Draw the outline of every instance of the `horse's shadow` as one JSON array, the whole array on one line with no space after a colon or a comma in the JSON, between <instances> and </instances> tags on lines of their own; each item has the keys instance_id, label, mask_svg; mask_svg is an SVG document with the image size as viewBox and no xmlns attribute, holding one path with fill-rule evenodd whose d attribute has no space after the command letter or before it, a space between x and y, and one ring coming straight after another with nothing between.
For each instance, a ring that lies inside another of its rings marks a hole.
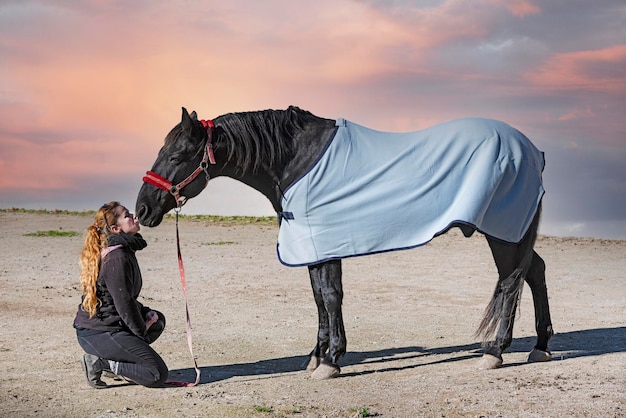
<instances>
[{"instance_id":1,"label":"horse's shadow","mask_svg":"<svg viewBox=\"0 0 626 418\"><path fill-rule=\"evenodd\" d=\"M481 357L481 344L471 344L431 348L427 349L419 346L401 347L362 352L349 352L341 359L340 366L348 366L361 364L386 365L370 370L342 373L341 377L410 369L432 364L454 362ZM550 348L553 354L553 361L561 361L581 357L596 356L609 353L626 352L626 327L615 327L557 333L550 342ZM309 356L294 356L263 360L257 362L201 367L201 385L224 380L237 376L264 376L269 379L273 375L301 371ZM535 342L535 337L522 337L514 340L511 346L505 353L530 352ZM170 379L175 380L193 381L196 375L193 368L170 370ZM407 364L407 360L419 358L425 360L418 363ZM518 366L526 363L505 363L506 367ZM442 354L459 354L452 357L438 358Z\"/></svg>"}]
</instances>

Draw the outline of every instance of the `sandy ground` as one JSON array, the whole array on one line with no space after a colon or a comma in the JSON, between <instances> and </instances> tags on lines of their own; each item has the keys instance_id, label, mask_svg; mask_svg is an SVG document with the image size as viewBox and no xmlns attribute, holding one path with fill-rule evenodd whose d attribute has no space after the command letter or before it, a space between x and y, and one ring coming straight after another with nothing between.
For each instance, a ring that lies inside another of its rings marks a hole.
<instances>
[{"instance_id":1,"label":"sandy ground","mask_svg":"<svg viewBox=\"0 0 626 418\"><path fill-rule=\"evenodd\" d=\"M0 417L48 416L53 417L415 417L609 417L626 416L626 241L540 237L536 249L546 260L553 324L557 333L551 343L553 362L527 365L526 358L534 343L533 310L529 289L525 289L511 347L504 356L504 368L488 371L476 370L481 348L472 335L495 284L495 268L483 236L466 239L454 231L419 249L344 260L344 313L349 353L341 360L342 376L331 381L315 381L301 367L316 340L316 313L306 269L282 267L275 255L276 225L221 225L189 219L181 220L182 251L186 269L195 353L203 375L199 387L148 389L108 379L111 388L96 391L87 386L79 361L82 354L71 325L78 300L78 261L84 228L92 222L92 216L0 212L1 250L0 279ZM141 231L150 245L138 254L144 277L143 301L147 305L165 312L169 326L153 347L163 355L175 380L193 380L194 374L185 334L183 297L177 269L174 220L168 219L161 227ZM23 234L52 230L80 231L78 237L32 237Z\"/></svg>"}]
</instances>

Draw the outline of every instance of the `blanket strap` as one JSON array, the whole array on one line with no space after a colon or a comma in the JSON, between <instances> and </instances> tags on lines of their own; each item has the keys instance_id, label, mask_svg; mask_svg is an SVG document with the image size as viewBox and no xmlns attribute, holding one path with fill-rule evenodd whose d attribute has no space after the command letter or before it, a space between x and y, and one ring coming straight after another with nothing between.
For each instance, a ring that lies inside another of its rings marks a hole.
<instances>
[{"instance_id":1,"label":"blanket strap","mask_svg":"<svg viewBox=\"0 0 626 418\"><path fill-rule=\"evenodd\" d=\"M278 214L279 220L279 224L282 219L290 220L294 220L295 218L293 214L293 212L285 211L283 212L279 212Z\"/></svg>"}]
</instances>

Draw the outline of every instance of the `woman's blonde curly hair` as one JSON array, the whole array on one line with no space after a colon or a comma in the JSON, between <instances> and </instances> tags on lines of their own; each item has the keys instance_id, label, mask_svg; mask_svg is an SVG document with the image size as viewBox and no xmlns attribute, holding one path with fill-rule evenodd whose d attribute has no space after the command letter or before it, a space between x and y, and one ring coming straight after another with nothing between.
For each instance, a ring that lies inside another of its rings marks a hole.
<instances>
[{"instance_id":1,"label":"woman's blonde curly hair","mask_svg":"<svg viewBox=\"0 0 626 418\"><path fill-rule=\"evenodd\" d=\"M94 218L94 223L87 228L85 234L85 243L80 258L80 281L83 298L82 303L82 308L92 317L96 314L100 301L97 296L96 291L96 284L99 274L101 259L101 251L108 246L108 238L111 233L110 226L115 225L119 214L117 209L122 206L118 201L112 201L102 206L97 212Z\"/></svg>"}]
</instances>

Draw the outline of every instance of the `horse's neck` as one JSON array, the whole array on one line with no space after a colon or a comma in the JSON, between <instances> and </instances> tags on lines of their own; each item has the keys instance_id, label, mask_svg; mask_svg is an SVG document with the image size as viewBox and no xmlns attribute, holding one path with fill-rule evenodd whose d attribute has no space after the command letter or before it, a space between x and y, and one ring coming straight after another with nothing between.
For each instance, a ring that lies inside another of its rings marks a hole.
<instances>
[{"instance_id":1,"label":"horse's neck","mask_svg":"<svg viewBox=\"0 0 626 418\"><path fill-rule=\"evenodd\" d=\"M281 159L276 159L272 161L258 161L259 155L246 155L252 162L248 166L256 167L255 170L242 168L238 163L227 163L220 174L242 182L258 191L267 197L277 212L282 211L280 202L283 191L304 174L326 148L327 143L333 137L335 130L335 121L316 117L309 114L306 121L288 138L277 138L273 136L259 133L262 137L257 138L256 143L262 145L275 145L275 141L284 140L291 141L288 145L289 152L283 155ZM239 133L231 132L227 136L243 142L251 138L241 138ZM276 126L263 132L276 132ZM253 113L246 113L243 117L255 117ZM236 147L241 145L230 143L229 147ZM234 158L241 160L241 156Z\"/></svg>"}]
</instances>

